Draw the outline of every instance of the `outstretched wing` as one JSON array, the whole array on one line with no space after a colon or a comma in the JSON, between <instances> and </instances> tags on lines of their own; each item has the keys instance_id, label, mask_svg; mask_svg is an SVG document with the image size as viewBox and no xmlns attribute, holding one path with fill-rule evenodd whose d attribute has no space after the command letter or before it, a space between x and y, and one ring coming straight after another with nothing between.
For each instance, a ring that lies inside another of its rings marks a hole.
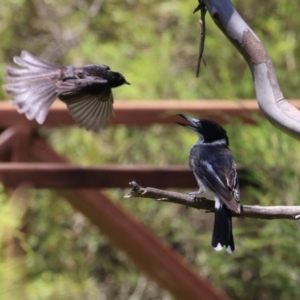
<instances>
[{"instance_id":1,"label":"outstretched wing","mask_svg":"<svg viewBox=\"0 0 300 300\"><path fill-rule=\"evenodd\" d=\"M88 130L98 131L106 125L114 116L113 105L113 95L110 87L108 84L107 80L100 78L90 77L85 79L71 79L64 81L59 81L57 84L58 97L66 103L69 111L72 116L80 126L84 127Z\"/></svg>"}]
</instances>

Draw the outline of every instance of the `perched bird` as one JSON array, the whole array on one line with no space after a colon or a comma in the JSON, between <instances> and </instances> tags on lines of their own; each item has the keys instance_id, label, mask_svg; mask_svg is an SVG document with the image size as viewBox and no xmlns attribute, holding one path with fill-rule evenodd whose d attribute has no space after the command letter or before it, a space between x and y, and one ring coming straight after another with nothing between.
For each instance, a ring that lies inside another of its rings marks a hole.
<instances>
[{"instance_id":1,"label":"perched bird","mask_svg":"<svg viewBox=\"0 0 300 300\"><path fill-rule=\"evenodd\" d=\"M239 187L236 166L231 152L229 148L229 141L225 130L217 123L211 120L203 119L198 120L191 117L180 114L178 115L186 120L191 124L177 123L197 133L199 140L191 149L189 159L189 164L193 172L199 186L199 191L189 193L195 197L199 194L204 193L210 194L214 196L215 204L215 216L213 233L212 238L212 246L218 251L225 247L228 252L232 253L235 248L232 230L232 223L231 210L240 214Z\"/></svg>"},{"instance_id":2,"label":"perched bird","mask_svg":"<svg viewBox=\"0 0 300 300\"><path fill-rule=\"evenodd\" d=\"M113 107L113 95L111 89L128 83L122 74L111 71L109 67L105 65L85 65L81 67L65 66L60 66L54 65L32 55L26 51L22 51L20 56L13 57L14 62L23 68L7 67L6 71L7 73L5 89L8 94L13 95L12 104L16 105L19 113L25 113L26 117L30 120L36 119L39 124L43 123L53 102L57 98L65 102L69 111L72 116L80 126L96 132L107 124L112 118L114 114Z\"/></svg>"}]
</instances>

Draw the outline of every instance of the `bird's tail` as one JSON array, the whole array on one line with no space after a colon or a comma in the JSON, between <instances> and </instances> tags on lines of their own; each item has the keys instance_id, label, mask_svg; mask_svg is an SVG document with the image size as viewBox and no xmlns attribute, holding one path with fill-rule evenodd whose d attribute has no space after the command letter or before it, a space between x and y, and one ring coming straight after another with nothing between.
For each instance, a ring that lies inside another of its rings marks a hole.
<instances>
[{"instance_id":1,"label":"bird's tail","mask_svg":"<svg viewBox=\"0 0 300 300\"><path fill-rule=\"evenodd\" d=\"M213 246L215 250L219 251L223 249L223 247L226 247L227 252L232 253L235 249L233 236L232 231L232 219L231 212L223 202L218 199L215 199L215 216L213 233L212 238L212 246Z\"/></svg>"},{"instance_id":2,"label":"bird's tail","mask_svg":"<svg viewBox=\"0 0 300 300\"><path fill-rule=\"evenodd\" d=\"M32 55L26 51L22 51L20 56L13 57L14 62L23 68L7 67L6 71L7 74L5 88L8 94L12 95L12 104L16 105L19 113L25 113L26 117L30 120L36 119L38 123L42 124L47 116L49 109L55 99L57 98L56 83L59 78L61 73L61 69L59 66L53 65L43 60Z\"/></svg>"}]
</instances>

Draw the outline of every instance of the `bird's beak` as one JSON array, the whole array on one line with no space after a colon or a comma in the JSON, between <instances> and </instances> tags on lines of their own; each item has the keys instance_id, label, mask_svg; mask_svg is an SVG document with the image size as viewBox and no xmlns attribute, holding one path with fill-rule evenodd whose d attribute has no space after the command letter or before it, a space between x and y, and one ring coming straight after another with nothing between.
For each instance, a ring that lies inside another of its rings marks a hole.
<instances>
[{"instance_id":1,"label":"bird's beak","mask_svg":"<svg viewBox=\"0 0 300 300\"><path fill-rule=\"evenodd\" d=\"M125 84L130 85L132 85L130 83L125 80Z\"/></svg>"},{"instance_id":2,"label":"bird's beak","mask_svg":"<svg viewBox=\"0 0 300 300\"><path fill-rule=\"evenodd\" d=\"M196 119L182 114L179 114L177 115L188 121L191 124L186 124L178 122L175 122L178 124L193 131L198 132L199 130L199 128L201 124L199 121L199 120Z\"/></svg>"}]
</instances>

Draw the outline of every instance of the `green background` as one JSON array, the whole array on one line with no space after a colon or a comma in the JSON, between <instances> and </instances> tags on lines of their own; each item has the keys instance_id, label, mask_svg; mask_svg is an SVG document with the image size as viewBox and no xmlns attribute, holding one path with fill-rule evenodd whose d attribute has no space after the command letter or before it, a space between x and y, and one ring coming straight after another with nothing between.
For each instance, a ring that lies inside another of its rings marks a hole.
<instances>
[{"instance_id":1,"label":"green background","mask_svg":"<svg viewBox=\"0 0 300 300\"><path fill-rule=\"evenodd\" d=\"M195 78L199 35L199 14L191 14L198 1L96 0L92 1L82 0L14 0L8 1L0 0L0 84L3 85L4 66L12 63L12 57L25 49L54 63L78 65L89 63L103 63L122 73L131 84L114 90L115 101L174 99L192 101L203 99L251 99L255 97L252 79L248 67L234 47L230 44L207 15L207 31L204 57L208 66L202 68L200 78ZM0 197L0 293L8 299L172 299L171 295L160 288L137 269L123 253L111 247L105 238L63 199L53 192L45 190L35 190L30 193L29 212L30 228L27 240L17 229L26 207L9 203L7 193L2 187ZM300 263L299 223L285 220L234 219L236 250L233 255L214 251L210 245L213 215L172 204L159 204L146 199L134 200L124 199L125 190L109 190L109 195L142 222L180 254L205 278L215 286L221 288L233 299L295 299L299 297ZM190 147L197 140L193 134L174 125L162 126L157 125L147 128L118 126L108 128L98 135L76 128L41 129L42 133L56 149L77 164L84 165L142 163L155 166L186 164ZM249 187L241 191L242 204L281 205L299 205L300 143L281 133L261 118L256 126L244 125L236 121L226 127L237 163L249 169L254 179L261 183L259 188ZM271 57L284 95L288 98L300 98L299 80L300 44L299 37L300 19L298 15L300 4L295 1L250 1L233 1L237 9L262 41ZM6 260L7 240L12 233L22 239L28 256L13 262ZM8 101L8 96L0 89L0 98ZM26 283L19 281L25 271Z\"/></svg>"}]
</instances>

